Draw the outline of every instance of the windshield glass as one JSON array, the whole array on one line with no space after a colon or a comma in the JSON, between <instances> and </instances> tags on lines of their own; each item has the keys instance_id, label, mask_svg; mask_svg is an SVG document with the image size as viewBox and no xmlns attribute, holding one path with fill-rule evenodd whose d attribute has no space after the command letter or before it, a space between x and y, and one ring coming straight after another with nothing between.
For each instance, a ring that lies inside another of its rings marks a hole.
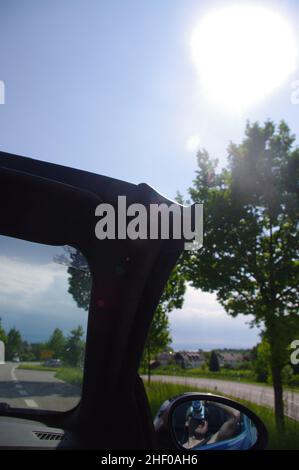
<instances>
[{"instance_id":1,"label":"windshield glass","mask_svg":"<svg viewBox=\"0 0 299 470\"><path fill-rule=\"evenodd\" d=\"M38 244L12 238L0 236L0 339L1 343L0 356L0 401L8 404L12 407L41 409L65 411L75 406L80 399L84 360L85 340L90 290L90 272L86 261L81 253L68 246L59 247Z\"/></svg>"}]
</instances>

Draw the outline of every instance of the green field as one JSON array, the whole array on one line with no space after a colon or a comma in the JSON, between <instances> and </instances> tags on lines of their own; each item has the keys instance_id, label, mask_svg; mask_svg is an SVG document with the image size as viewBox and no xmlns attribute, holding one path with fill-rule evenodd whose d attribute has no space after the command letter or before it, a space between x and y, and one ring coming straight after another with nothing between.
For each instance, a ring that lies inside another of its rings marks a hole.
<instances>
[{"instance_id":1,"label":"green field","mask_svg":"<svg viewBox=\"0 0 299 470\"><path fill-rule=\"evenodd\" d=\"M276 428L273 409L272 408L258 405L242 400L237 400L246 406L258 415L266 425L269 433L269 449L284 450L299 450L299 422L286 417L285 429L283 433L278 432ZM162 403L169 398L176 396L189 391L208 391L206 390L193 388L183 385L157 382L153 382L149 385L145 382L145 386L149 401L153 417L154 417ZM55 376L61 380L76 386L81 386L82 382L82 369L63 367L59 368L43 367L42 365L26 364L21 364L18 368L25 369L47 371L51 371L55 372Z\"/></svg>"}]
</instances>

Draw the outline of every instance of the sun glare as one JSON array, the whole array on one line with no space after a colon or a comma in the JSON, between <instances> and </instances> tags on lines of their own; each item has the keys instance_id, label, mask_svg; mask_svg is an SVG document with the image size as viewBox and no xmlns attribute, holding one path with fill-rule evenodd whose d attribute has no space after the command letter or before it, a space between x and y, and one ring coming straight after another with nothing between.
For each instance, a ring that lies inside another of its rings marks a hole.
<instances>
[{"instance_id":1,"label":"sun glare","mask_svg":"<svg viewBox=\"0 0 299 470\"><path fill-rule=\"evenodd\" d=\"M241 5L217 9L204 16L192 34L191 43L192 58L199 75L205 97L229 111L237 112L244 111L264 98L284 83L286 79L296 68L297 55L296 38L287 21L274 11L260 6Z\"/></svg>"},{"instance_id":2,"label":"sun glare","mask_svg":"<svg viewBox=\"0 0 299 470\"><path fill-rule=\"evenodd\" d=\"M198 150L198 149L200 145L200 137L198 134L194 134L189 136L186 141L186 150L189 152L193 153Z\"/></svg>"}]
</instances>

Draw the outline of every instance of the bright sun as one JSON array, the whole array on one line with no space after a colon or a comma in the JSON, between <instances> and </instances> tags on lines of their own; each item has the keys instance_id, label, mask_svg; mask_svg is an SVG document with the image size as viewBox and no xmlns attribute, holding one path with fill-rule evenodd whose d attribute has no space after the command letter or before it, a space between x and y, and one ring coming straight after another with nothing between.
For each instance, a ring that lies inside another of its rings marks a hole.
<instances>
[{"instance_id":1,"label":"bright sun","mask_svg":"<svg viewBox=\"0 0 299 470\"><path fill-rule=\"evenodd\" d=\"M286 20L273 11L263 7L239 5L216 9L205 16L200 22L192 34L191 43L192 58L199 74L205 96L221 107L234 112L244 111L264 98L281 85L296 67L297 55L296 38Z\"/></svg>"}]
</instances>

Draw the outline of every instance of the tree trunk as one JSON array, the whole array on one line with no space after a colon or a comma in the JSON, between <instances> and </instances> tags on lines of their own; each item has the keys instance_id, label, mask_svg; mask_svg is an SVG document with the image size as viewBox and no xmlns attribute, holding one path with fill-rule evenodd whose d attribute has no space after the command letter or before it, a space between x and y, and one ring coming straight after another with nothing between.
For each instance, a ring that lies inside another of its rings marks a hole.
<instances>
[{"instance_id":1,"label":"tree trunk","mask_svg":"<svg viewBox=\"0 0 299 470\"><path fill-rule=\"evenodd\" d=\"M270 309L269 310L268 330L271 354L271 365L274 393L275 419L277 428L280 429L284 427L284 417L283 394L282 380L283 356L283 343L281 340L280 332L281 332L280 326L275 317L276 309L276 299L277 299L275 287L275 272L273 260L274 247L273 240L273 227L271 210L269 210L270 220L269 232L270 230L269 251L270 256L269 261L269 296L271 300L269 305Z\"/></svg>"},{"instance_id":2,"label":"tree trunk","mask_svg":"<svg viewBox=\"0 0 299 470\"><path fill-rule=\"evenodd\" d=\"M282 429L284 426L284 411L283 396L283 392L281 372L281 368L274 365L272 368L273 383L274 391L275 416L275 418L276 424L278 429Z\"/></svg>"},{"instance_id":3,"label":"tree trunk","mask_svg":"<svg viewBox=\"0 0 299 470\"><path fill-rule=\"evenodd\" d=\"M266 323L267 329L267 335L269 340L270 350L270 361L274 392L274 404L276 427L281 430L284 426L284 411L283 396L282 373L285 361L284 360L285 348L284 339L281 335L281 326L276 320L273 308L273 313Z\"/></svg>"}]
</instances>

